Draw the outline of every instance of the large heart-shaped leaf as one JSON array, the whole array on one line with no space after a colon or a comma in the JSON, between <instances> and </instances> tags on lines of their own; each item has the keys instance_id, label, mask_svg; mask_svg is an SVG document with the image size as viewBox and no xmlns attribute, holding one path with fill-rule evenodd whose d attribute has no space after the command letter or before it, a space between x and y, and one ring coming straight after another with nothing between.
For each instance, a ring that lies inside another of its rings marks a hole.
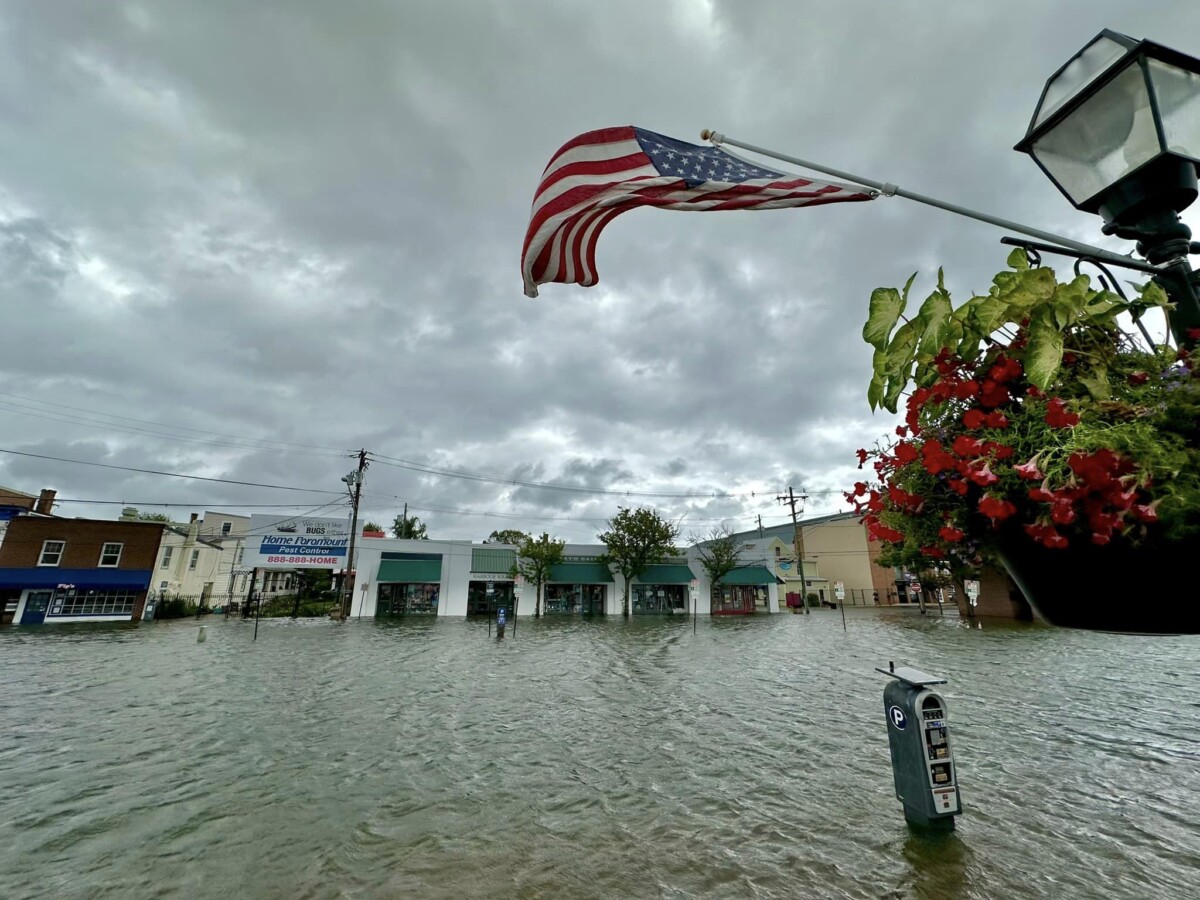
<instances>
[{"instance_id":1,"label":"large heart-shaped leaf","mask_svg":"<svg viewBox=\"0 0 1200 900\"><path fill-rule=\"evenodd\" d=\"M1045 390L1061 366L1064 347L1062 333L1043 318L1040 317L1030 325L1028 343L1025 358L1025 372L1029 382Z\"/></svg>"},{"instance_id":2,"label":"large heart-shaped leaf","mask_svg":"<svg viewBox=\"0 0 1200 900\"><path fill-rule=\"evenodd\" d=\"M946 343L947 328L953 309L949 295L943 290L939 289L931 294L921 306L917 318L921 323L918 356L933 358Z\"/></svg>"},{"instance_id":3,"label":"large heart-shaped leaf","mask_svg":"<svg viewBox=\"0 0 1200 900\"><path fill-rule=\"evenodd\" d=\"M905 305L905 300L895 288L877 288L871 294L868 319L863 328L862 335L865 341L878 349L884 347Z\"/></svg>"}]
</instances>

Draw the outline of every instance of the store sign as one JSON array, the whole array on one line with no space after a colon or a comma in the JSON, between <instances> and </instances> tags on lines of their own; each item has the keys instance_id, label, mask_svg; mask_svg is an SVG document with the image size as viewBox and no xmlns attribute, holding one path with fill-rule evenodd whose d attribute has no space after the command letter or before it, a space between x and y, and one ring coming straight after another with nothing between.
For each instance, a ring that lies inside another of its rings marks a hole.
<instances>
[{"instance_id":1,"label":"store sign","mask_svg":"<svg viewBox=\"0 0 1200 900\"><path fill-rule=\"evenodd\" d=\"M977 580L971 580L969 579L964 581L964 588L970 604L973 607L977 605L980 592L980 582Z\"/></svg>"},{"instance_id":2,"label":"store sign","mask_svg":"<svg viewBox=\"0 0 1200 900\"><path fill-rule=\"evenodd\" d=\"M349 540L349 524L345 519L296 516L252 515L245 541L245 548L241 562L242 567L345 569Z\"/></svg>"}]
</instances>

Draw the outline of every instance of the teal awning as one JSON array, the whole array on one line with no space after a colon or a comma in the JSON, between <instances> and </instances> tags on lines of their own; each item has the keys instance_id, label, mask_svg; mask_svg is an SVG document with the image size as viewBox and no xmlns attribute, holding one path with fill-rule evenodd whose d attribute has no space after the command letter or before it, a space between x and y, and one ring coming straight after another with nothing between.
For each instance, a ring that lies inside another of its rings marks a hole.
<instances>
[{"instance_id":1,"label":"teal awning","mask_svg":"<svg viewBox=\"0 0 1200 900\"><path fill-rule=\"evenodd\" d=\"M486 574L509 575L516 559L516 551L511 549L481 548L472 548L471 573Z\"/></svg>"},{"instance_id":2,"label":"teal awning","mask_svg":"<svg viewBox=\"0 0 1200 900\"><path fill-rule=\"evenodd\" d=\"M380 565L376 581L383 583L441 583L441 559L436 560L383 560Z\"/></svg>"},{"instance_id":3,"label":"teal awning","mask_svg":"<svg viewBox=\"0 0 1200 900\"><path fill-rule=\"evenodd\" d=\"M574 562L557 564L552 566L549 581L553 583L584 584L611 583L613 579L611 572L606 566L598 563L582 563Z\"/></svg>"},{"instance_id":4,"label":"teal awning","mask_svg":"<svg viewBox=\"0 0 1200 900\"><path fill-rule=\"evenodd\" d=\"M637 582L641 584L686 584L696 578L687 565L672 564L650 565L642 575L638 576Z\"/></svg>"},{"instance_id":5,"label":"teal awning","mask_svg":"<svg viewBox=\"0 0 1200 900\"><path fill-rule=\"evenodd\" d=\"M768 585L777 583L777 578L764 566L746 566L731 571L720 579L720 584L737 585Z\"/></svg>"}]
</instances>

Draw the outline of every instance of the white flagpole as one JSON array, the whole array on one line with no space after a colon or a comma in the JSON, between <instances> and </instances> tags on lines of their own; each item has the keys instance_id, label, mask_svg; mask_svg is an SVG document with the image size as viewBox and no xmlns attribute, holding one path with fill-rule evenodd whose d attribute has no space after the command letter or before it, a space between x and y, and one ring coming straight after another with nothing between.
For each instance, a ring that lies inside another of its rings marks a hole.
<instances>
[{"instance_id":1,"label":"white flagpole","mask_svg":"<svg viewBox=\"0 0 1200 900\"><path fill-rule=\"evenodd\" d=\"M871 188L883 196L898 196L1013 231L1072 250L1083 256L1155 274L1162 274L1163 270L1138 260L1038 229L902 189L891 183L879 182L730 138L720 133L705 128L701 133L701 139L709 141L717 147L727 144L755 153Z\"/></svg>"}]
</instances>

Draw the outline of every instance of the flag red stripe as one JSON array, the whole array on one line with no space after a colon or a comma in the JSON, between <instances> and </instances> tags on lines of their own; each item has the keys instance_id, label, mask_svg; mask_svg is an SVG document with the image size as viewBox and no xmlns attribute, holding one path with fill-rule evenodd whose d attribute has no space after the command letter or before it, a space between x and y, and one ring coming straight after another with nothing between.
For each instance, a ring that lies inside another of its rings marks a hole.
<instances>
[{"instance_id":1,"label":"flag red stripe","mask_svg":"<svg viewBox=\"0 0 1200 900\"><path fill-rule=\"evenodd\" d=\"M645 151L625 152L633 146L640 147L637 131L630 125L587 132L564 144L549 161L536 190L522 250L522 268L527 293L536 297L536 285L552 281L588 285L596 283L596 249L601 233L617 215L640 206L693 211L749 210L823 205L874 199L874 194L791 176L728 183L716 178L693 185L667 174ZM693 159L686 143L680 151L684 158ZM578 148L585 148L571 157L563 158Z\"/></svg>"}]
</instances>

